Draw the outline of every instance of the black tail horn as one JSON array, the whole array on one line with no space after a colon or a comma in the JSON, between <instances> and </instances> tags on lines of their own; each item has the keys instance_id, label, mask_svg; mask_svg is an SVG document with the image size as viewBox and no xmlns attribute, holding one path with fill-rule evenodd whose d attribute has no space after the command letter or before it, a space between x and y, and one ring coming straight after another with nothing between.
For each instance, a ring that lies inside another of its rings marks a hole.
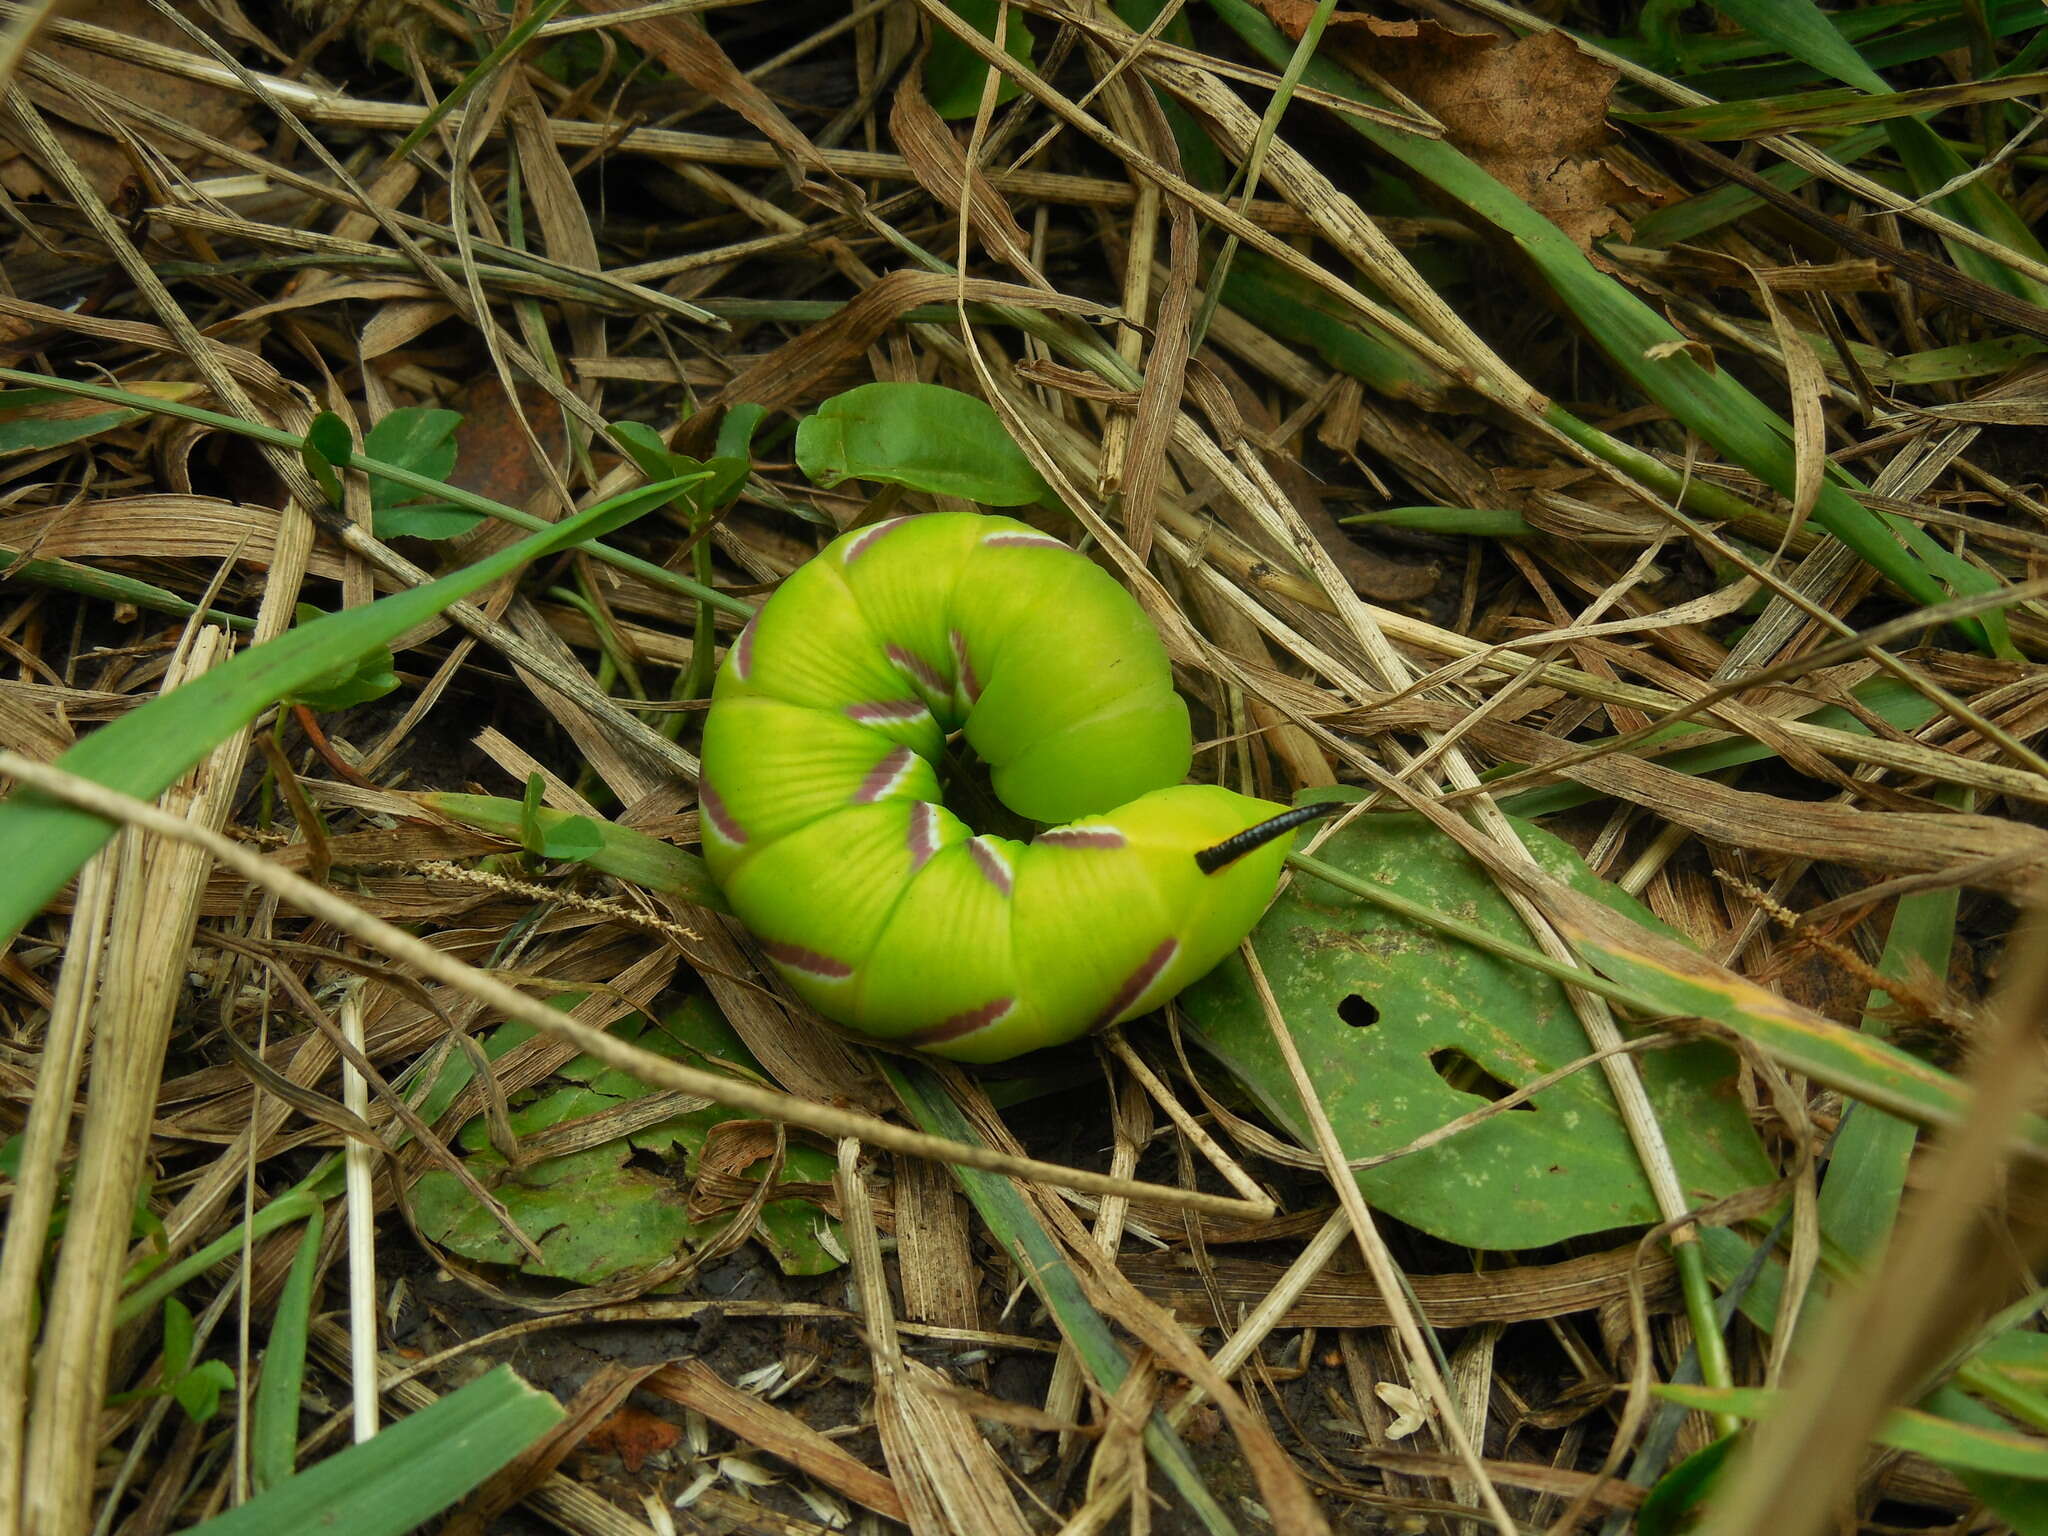
<instances>
[{"instance_id":1,"label":"black tail horn","mask_svg":"<svg viewBox=\"0 0 2048 1536\"><path fill-rule=\"evenodd\" d=\"M1255 825L1195 854L1198 867L1206 874L1213 874L1250 852L1303 825L1341 812L1349 808L1349 802L1311 804L1296 807Z\"/></svg>"}]
</instances>

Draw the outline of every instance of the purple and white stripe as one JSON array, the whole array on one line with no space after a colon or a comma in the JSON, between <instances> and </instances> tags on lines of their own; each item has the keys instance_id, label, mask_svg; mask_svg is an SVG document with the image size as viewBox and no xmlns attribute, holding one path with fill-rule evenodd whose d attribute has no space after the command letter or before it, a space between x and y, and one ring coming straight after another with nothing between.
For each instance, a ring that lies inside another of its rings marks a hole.
<instances>
[{"instance_id":1,"label":"purple and white stripe","mask_svg":"<svg viewBox=\"0 0 2048 1536\"><path fill-rule=\"evenodd\" d=\"M938 806L929 801L919 801L913 805L906 833L906 844L911 863L910 873L915 876L939 850L940 823Z\"/></svg>"},{"instance_id":2,"label":"purple and white stripe","mask_svg":"<svg viewBox=\"0 0 2048 1536\"><path fill-rule=\"evenodd\" d=\"M1013 895L1014 872L1005 853L989 839L977 835L969 841L969 852L977 871L1006 899Z\"/></svg>"},{"instance_id":3,"label":"purple and white stripe","mask_svg":"<svg viewBox=\"0 0 2048 1536\"><path fill-rule=\"evenodd\" d=\"M749 681L753 668L754 641L759 614L748 620L731 647L728 658L732 675L739 681Z\"/></svg>"},{"instance_id":4,"label":"purple and white stripe","mask_svg":"<svg viewBox=\"0 0 2048 1536\"><path fill-rule=\"evenodd\" d=\"M982 545L994 548L1048 548L1071 553L1071 547L1058 539L1040 532L1006 531L986 535L979 541Z\"/></svg>"},{"instance_id":5,"label":"purple and white stripe","mask_svg":"<svg viewBox=\"0 0 2048 1536\"><path fill-rule=\"evenodd\" d=\"M956 629L949 632L949 641L954 658L960 696L970 708L979 701L982 691L982 684L969 657L967 643L961 632Z\"/></svg>"},{"instance_id":6,"label":"purple and white stripe","mask_svg":"<svg viewBox=\"0 0 2048 1536\"><path fill-rule=\"evenodd\" d=\"M938 1024L912 1034L909 1038L910 1043L919 1046L929 1046L955 1041L967 1035L1002 1022L1016 1007L1016 998L1000 997L978 1008L963 1011L950 1016Z\"/></svg>"},{"instance_id":7,"label":"purple and white stripe","mask_svg":"<svg viewBox=\"0 0 2048 1536\"><path fill-rule=\"evenodd\" d=\"M852 804L871 804L894 797L906 781L917 758L908 747L897 747L885 755L863 778L852 798Z\"/></svg>"},{"instance_id":8,"label":"purple and white stripe","mask_svg":"<svg viewBox=\"0 0 2048 1536\"><path fill-rule=\"evenodd\" d=\"M887 533L909 521L909 517L896 517L879 522L852 535L842 546L840 557L843 566L849 566L866 553Z\"/></svg>"},{"instance_id":9,"label":"purple and white stripe","mask_svg":"<svg viewBox=\"0 0 2048 1536\"><path fill-rule=\"evenodd\" d=\"M1090 1028L1100 1028L1114 1021L1133 1006L1158 979L1177 956L1180 948L1178 939L1169 938L1156 947L1126 980L1094 1020Z\"/></svg>"},{"instance_id":10,"label":"purple and white stripe","mask_svg":"<svg viewBox=\"0 0 2048 1536\"><path fill-rule=\"evenodd\" d=\"M920 700L879 700L846 705L843 711L847 718L861 724L871 725L894 724L912 724L932 716L929 707Z\"/></svg>"},{"instance_id":11,"label":"purple and white stripe","mask_svg":"<svg viewBox=\"0 0 2048 1536\"><path fill-rule=\"evenodd\" d=\"M892 643L886 647L886 655L890 662L928 695L941 698L951 696L952 684L932 664L906 647Z\"/></svg>"},{"instance_id":12,"label":"purple and white stripe","mask_svg":"<svg viewBox=\"0 0 2048 1536\"><path fill-rule=\"evenodd\" d=\"M777 941L764 940L760 942L764 953L779 966L822 981L842 981L852 978L853 968L846 963L828 955L799 945Z\"/></svg>"},{"instance_id":13,"label":"purple and white stripe","mask_svg":"<svg viewBox=\"0 0 2048 1536\"><path fill-rule=\"evenodd\" d=\"M1077 826L1053 829L1040 834L1034 841L1037 846L1046 847L1112 851L1122 849L1128 845L1125 836L1113 826Z\"/></svg>"},{"instance_id":14,"label":"purple and white stripe","mask_svg":"<svg viewBox=\"0 0 2048 1536\"><path fill-rule=\"evenodd\" d=\"M699 779L699 805L703 826L725 844L736 847L745 846L748 841L745 831L731 815L724 801L707 779Z\"/></svg>"}]
</instances>

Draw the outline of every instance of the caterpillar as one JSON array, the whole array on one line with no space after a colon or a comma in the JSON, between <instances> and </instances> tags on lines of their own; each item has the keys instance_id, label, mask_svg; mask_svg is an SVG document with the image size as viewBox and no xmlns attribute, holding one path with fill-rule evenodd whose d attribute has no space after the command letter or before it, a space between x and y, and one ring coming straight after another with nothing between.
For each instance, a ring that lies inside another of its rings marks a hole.
<instances>
[{"instance_id":1,"label":"caterpillar","mask_svg":"<svg viewBox=\"0 0 2048 1536\"><path fill-rule=\"evenodd\" d=\"M1292 828L1329 807L1291 810L1219 787L1182 784L1193 758L1189 718L1162 645L1134 598L1105 571L1059 540L1011 518L970 513L895 517L840 536L788 578L731 643L716 679L703 739L699 805L705 861L735 912L791 987L822 1014L866 1036L969 1062L1001 1061L1149 1011L1210 969L1251 930L1273 895ZM1028 842L973 831L943 805L936 766L956 729L987 767L996 796L1020 816L1051 825Z\"/></svg>"}]
</instances>

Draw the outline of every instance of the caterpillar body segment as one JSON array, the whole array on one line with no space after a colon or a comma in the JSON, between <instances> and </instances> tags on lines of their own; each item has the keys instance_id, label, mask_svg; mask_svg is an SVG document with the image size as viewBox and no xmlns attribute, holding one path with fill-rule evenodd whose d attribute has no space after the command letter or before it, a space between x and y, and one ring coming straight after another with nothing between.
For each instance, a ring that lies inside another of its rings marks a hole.
<instances>
[{"instance_id":1,"label":"caterpillar body segment","mask_svg":"<svg viewBox=\"0 0 2048 1536\"><path fill-rule=\"evenodd\" d=\"M1158 638L1131 596L1101 569L1059 541L1011 519L972 513L891 519L843 536L789 578L726 652L705 731L700 789L705 858L738 915L791 986L821 1013L863 1033L969 1062L999 1061L1150 1010L1209 969L1246 935L1270 899L1289 840L1284 835L1207 874L1194 856L1274 815L1281 807L1216 787L1181 785L1192 758L1188 718ZM996 794L1021 816L1054 824L1029 842L975 833L942 805L934 763L954 730L988 763Z\"/></svg>"}]
</instances>

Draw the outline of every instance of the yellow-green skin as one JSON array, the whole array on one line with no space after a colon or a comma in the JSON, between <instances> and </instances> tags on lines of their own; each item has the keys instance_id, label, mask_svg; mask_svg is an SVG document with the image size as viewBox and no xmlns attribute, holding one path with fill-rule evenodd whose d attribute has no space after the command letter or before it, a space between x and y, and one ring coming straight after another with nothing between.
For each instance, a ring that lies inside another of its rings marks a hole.
<instances>
[{"instance_id":1,"label":"yellow-green skin","mask_svg":"<svg viewBox=\"0 0 2048 1536\"><path fill-rule=\"evenodd\" d=\"M972 1063L1004 1060L1152 1010L1217 964L1254 926L1274 892L1289 837L1256 849L1214 874L1201 873L1193 855L1283 809L1218 787L1180 784L1192 761L1189 722L1161 645L1134 599L1105 572L1058 540L1005 517L948 513L892 520L840 537L785 582L726 653L706 725L701 790L704 856L734 909L793 988L821 1013L861 1033ZM956 728L989 767L996 794L1018 814L1055 825L1028 843L973 833L942 805L933 763Z\"/></svg>"}]
</instances>

